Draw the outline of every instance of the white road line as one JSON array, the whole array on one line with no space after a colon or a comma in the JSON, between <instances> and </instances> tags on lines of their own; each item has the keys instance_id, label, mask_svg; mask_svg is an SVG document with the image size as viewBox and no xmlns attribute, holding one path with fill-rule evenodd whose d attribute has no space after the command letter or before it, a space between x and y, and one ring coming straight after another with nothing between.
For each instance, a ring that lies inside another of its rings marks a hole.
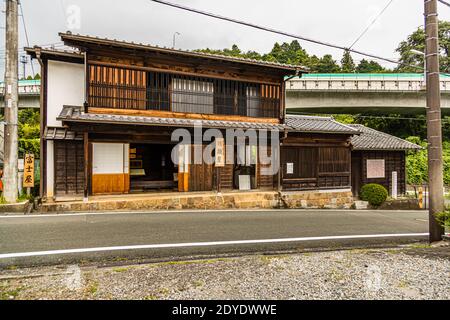
<instances>
[{"instance_id":1,"label":"white road line","mask_svg":"<svg viewBox=\"0 0 450 320\"><path fill-rule=\"evenodd\" d=\"M411 233L407 234L385 234L363 235L332 236L312 237L291 238L271 239L249 240L224 241L204 242L183 243L163 244L138 245L120 246L71 249L43 251L0 254L0 259L27 257L42 256L57 255L79 253L97 252L130 250L149 249L177 248L198 247L218 246L225 245L257 244L270 243L283 243L309 241L332 240L361 239L381 238L404 237L415 237L428 236L428 233Z\"/></svg>"},{"instance_id":2,"label":"white road line","mask_svg":"<svg viewBox=\"0 0 450 320\"><path fill-rule=\"evenodd\" d=\"M422 210L363 210L333 209L272 209L213 209L211 210L162 210L150 211L146 210L126 211L108 211L69 213L34 214L24 215L0 215L0 219L16 219L39 218L64 218L80 216L97 216L108 215L149 214L181 213L185 214L194 213L225 213L229 212L233 213L237 212L241 213L266 212L295 212L299 213L318 212L327 213L344 212L361 214L362 213L375 213L380 214L387 213L391 214L407 212L408 213L419 213L428 214L428 211Z\"/></svg>"}]
</instances>

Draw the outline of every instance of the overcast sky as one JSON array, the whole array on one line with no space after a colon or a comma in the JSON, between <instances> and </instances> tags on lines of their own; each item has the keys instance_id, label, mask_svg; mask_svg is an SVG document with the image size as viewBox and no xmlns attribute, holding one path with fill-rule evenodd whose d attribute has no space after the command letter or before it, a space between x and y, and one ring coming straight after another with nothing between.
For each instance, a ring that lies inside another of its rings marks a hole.
<instances>
[{"instance_id":1,"label":"overcast sky","mask_svg":"<svg viewBox=\"0 0 450 320\"><path fill-rule=\"evenodd\" d=\"M31 46L35 45L60 44L57 32L70 30L75 33L146 43L163 46L172 46L172 37L175 32L182 33L176 39L176 47L185 49L210 48L221 49L236 44L243 50L254 50L262 53L269 52L275 42L291 41L293 39L179 10L146 0L20 0L23 6L25 21ZM349 46L390 0L226 0L170 0L170 1L226 16L235 18L320 40L345 46ZM418 27L423 25L423 0L394 0L390 6L354 48L389 58L396 58L395 47ZM300 41L301 45L311 54L322 55L330 52L336 60L340 60L342 55L340 51ZM450 8L439 5L440 20L450 20ZM4 59L4 29L2 29L0 40L0 57ZM26 44L22 24L20 24L20 45L23 49ZM5 16L2 12L1 25L5 24ZM80 10L80 20L76 19L76 11ZM353 55L354 60L359 61L363 57ZM4 73L4 62L0 71ZM36 73L40 68L35 64ZM391 68L392 65L382 63Z\"/></svg>"}]
</instances>

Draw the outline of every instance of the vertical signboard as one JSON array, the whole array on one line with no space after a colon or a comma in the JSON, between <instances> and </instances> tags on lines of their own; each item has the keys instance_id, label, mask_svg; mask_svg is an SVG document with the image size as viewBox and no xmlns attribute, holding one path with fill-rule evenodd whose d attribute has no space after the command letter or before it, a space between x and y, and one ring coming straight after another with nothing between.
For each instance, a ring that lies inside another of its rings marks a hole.
<instances>
[{"instance_id":1,"label":"vertical signboard","mask_svg":"<svg viewBox=\"0 0 450 320\"><path fill-rule=\"evenodd\" d=\"M216 144L215 153L215 167L224 167L225 165L225 151L224 138L216 138L215 140Z\"/></svg>"},{"instance_id":2,"label":"vertical signboard","mask_svg":"<svg viewBox=\"0 0 450 320\"><path fill-rule=\"evenodd\" d=\"M26 154L24 160L24 170L23 187L25 188L29 188L34 187L34 155L32 154Z\"/></svg>"},{"instance_id":3,"label":"vertical signboard","mask_svg":"<svg viewBox=\"0 0 450 320\"><path fill-rule=\"evenodd\" d=\"M398 193L398 175L396 171L393 171L392 174L392 182L391 191L391 195L393 199L397 199Z\"/></svg>"}]
</instances>

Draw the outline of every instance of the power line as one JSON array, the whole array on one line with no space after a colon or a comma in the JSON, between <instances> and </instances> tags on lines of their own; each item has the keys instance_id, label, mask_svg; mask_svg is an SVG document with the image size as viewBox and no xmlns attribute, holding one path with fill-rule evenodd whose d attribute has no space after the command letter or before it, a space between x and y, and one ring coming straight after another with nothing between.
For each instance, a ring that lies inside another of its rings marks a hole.
<instances>
[{"instance_id":1,"label":"power line","mask_svg":"<svg viewBox=\"0 0 450 320\"><path fill-rule=\"evenodd\" d=\"M423 118L401 117L385 116L380 116L372 115L374 116L368 115L361 115L355 114L357 115L348 114L356 118L360 118L381 119L401 120L416 121L422 121L426 122L425 114ZM301 112L289 111L288 114L303 115L316 115L319 113L307 112ZM329 115L327 116L333 116L340 115L342 114L337 114L328 113L324 114L319 114L323 116ZM450 124L450 120L449 118L445 118L441 120L443 121L441 122L449 122ZM341 115L345 115L347 114L343 114Z\"/></svg>"},{"instance_id":2,"label":"power line","mask_svg":"<svg viewBox=\"0 0 450 320\"><path fill-rule=\"evenodd\" d=\"M450 3L447 2L443 0L438 0L439 2L449 7L450 7Z\"/></svg>"},{"instance_id":3,"label":"power line","mask_svg":"<svg viewBox=\"0 0 450 320\"><path fill-rule=\"evenodd\" d=\"M360 40L373 25L379 18L387 9L393 2L395 0L390 0L387 4L383 9L375 18L364 30L352 44L349 48L350 49Z\"/></svg>"},{"instance_id":4,"label":"power line","mask_svg":"<svg viewBox=\"0 0 450 320\"><path fill-rule=\"evenodd\" d=\"M21 18L24 30L26 40L28 48L30 46L29 41L28 34L27 30L24 16L23 11L23 7L21 3L22 2L18 2L20 8L21 16L23 18ZM33 77L35 76L34 67L32 62L31 65ZM24 73L24 78L26 77Z\"/></svg>"},{"instance_id":5,"label":"power line","mask_svg":"<svg viewBox=\"0 0 450 320\"><path fill-rule=\"evenodd\" d=\"M358 50L350 49L340 45L337 45L317 40L298 35L293 34L286 32L266 27L243 21L237 20L232 18L226 17L208 12L203 11L188 7L177 4L159 0L149 0L157 3L168 6L195 13L199 14L213 18L222 20L242 25L269 32L278 34L297 39L302 40L316 44L325 46L346 51L380 60L386 61L394 64L406 66L419 70L423 71L423 68L407 64L394 60L382 57L372 54L363 52Z\"/></svg>"}]
</instances>

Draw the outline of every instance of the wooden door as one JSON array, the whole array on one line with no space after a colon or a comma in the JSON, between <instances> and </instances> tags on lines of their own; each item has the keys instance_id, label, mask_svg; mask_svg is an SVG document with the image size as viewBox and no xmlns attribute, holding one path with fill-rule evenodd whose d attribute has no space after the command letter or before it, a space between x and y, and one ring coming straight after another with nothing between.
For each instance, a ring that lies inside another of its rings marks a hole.
<instances>
[{"instance_id":1,"label":"wooden door","mask_svg":"<svg viewBox=\"0 0 450 320\"><path fill-rule=\"evenodd\" d=\"M82 195L84 191L84 146L82 141L54 141L55 183L54 182L55 196L59 196Z\"/></svg>"},{"instance_id":2,"label":"wooden door","mask_svg":"<svg viewBox=\"0 0 450 320\"><path fill-rule=\"evenodd\" d=\"M214 164L209 164L203 163L201 164L190 164L189 169L189 188L188 186L189 191L213 191ZM191 150L192 150L191 154L193 155L195 151L194 150L194 145ZM207 146L202 146L202 153L205 148Z\"/></svg>"}]
</instances>

